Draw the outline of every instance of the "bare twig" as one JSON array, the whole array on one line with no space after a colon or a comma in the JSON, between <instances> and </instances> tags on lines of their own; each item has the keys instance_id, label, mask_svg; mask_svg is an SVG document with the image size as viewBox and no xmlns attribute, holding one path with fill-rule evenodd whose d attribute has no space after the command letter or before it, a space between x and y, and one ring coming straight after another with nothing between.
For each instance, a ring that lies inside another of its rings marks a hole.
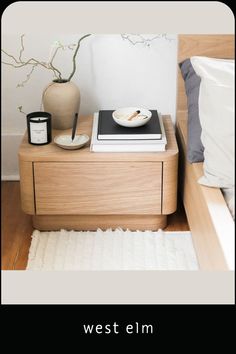
<instances>
[{"instance_id":1,"label":"bare twig","mask_svg":"<svg viewBox=\"0 0 236 354\"><path fill-rule=\"evenodd\" d=\"M80 45L81 41L87 37L91 35L92 34L88 34L80 38L80 40L79 40L73 56L73 68L72 72L69 77L68 80L69 82L75 73L76 69L76 56L78 52Z\"/></svg>"},{"instance_id":2,"label":"bare twig","mask_svg":"<svg viewBox=\"0 0 236 354\"><path fill-rule=\"evenodd\" d=\"M168 37L167 34L158 34L151 38L145 38L143 35L139 34L121 34L122 39L124 40L128 40L132 45L141 44L146 45L144 46L150 47L150 43L158 39L164 39L172 42L173 38Z\"/></svg>"},{"instance_id":3,"label":"bare twig","mask_svg":"<svg viewBox=\"0 0 236 354\"><path fill-rule=\"evenodd\" d=\"M28 65L32 65L31 73L33 72L36 66L40 66L49 70L53 71L55 77L61 79L62 73L52 64L52 60L56 57L54 56L49 64L45 63L46 62L41 62L34 58L31 58L26 61L22 61L22 54L25 48L24 47L24 40L23 42L24 35L22 35L21 38L21 49L19 54L19 58L18 60L12 55L2 49L1 50L5 55L12 59L13 59L14 63L3 61L2 62L3 64L11 66L15 68L20 68ZM24 85L19 84L18 87L22 87ZM28 78L27 80L22 83L29 81L28 80Z\"/></svg>"},{"instance_id":4,"label":"bare twig","mask_svg":"<svg viewBox=\"0 0 236 354\"><path fill-rule=\"evenodd\" d=\"M59 80L62 80L62 75L61 71L54 66L53 62L60 48L64 50L67 49L74 50L74 47L76 47L72 60L73 62L73 67L72 72L69 77L66 81L70 81L75 73L76 69L76 57L82 40L91 35L92 34L88 34L79 39L78 44L74 44L63 45L59 42L49 62L40 61L32 57L27 60L22 60L22 56L25 49L24 42L24 33L20 38L21 45L19 54L18 58L2 49L1 50L9 59L9 61L2 61L3 64L17 68L25 67L26 66L31 65L32 67L30 71L27 75L25 80L21 83L16 86L19 87L23 87L26 82L28 82L32 74L36 67L42 67L53 72L54 76Z\"/></svg>"},{"instance_id":5,"label":"bare twig","mask_svg":"<svg viewBox=\"0 0 236 354\"><path fill-rule=\"evenodd\" d=\"M22 62L17 61L14 57L10 55L3 50L2 51L10 57L13 57L15 62L17 63L17 65L3 61L2 62L3 64L11 66L15 68L20 68L28 65L32 65L33 67L37 66L41 66L49 70L52 70L57 78L61 78L61 72L50 63L48 64L44 62L40 62L37 60L33 58L31 58L25 62L21 61ZM59 76L56 75L56 71L59 75Z\"/></svg>"},{"instance_id":6,"label":"bare twig","mask_svg":"<svg viewBox=\"0 0 236 354\"><path fill-rule=\"evenodd\" d=\"M4 50L2 49L0 50L6 55L11 58L18 64L20 64L20 62L16 60L14 56L12 55L11 55Z\"/></svg>"},{"instance_id":7,"label":"bare twig","mask_svg":"<svg viewBox=\"0 0 236 354\"><path fill-rule=\"evenodd\" d=\"M62 75L60 71L54 67L53 62L54 59L60 47L57 47L52 57L50 63L49 61L49 66L51 67L55 74L56 71L59 75L59 79L61 80L62 79Z\"/></svg>"},{"instance_id":8,"label":"bare twig","mask_svg":"<svg viewBox=\"0 0 236 354\"><path fill-rule=\"evenodd\" d=\"M24 84L28 82L31 76L31 75L36 67L38 65L36 64L33 66L32 67L30 71L26 76L26 79L19 84L18 83L17 88L20 87L24 87Z\"/></svg>"},{"instance_id":9,"label":"bare twig","mask_svg":"<svg viewBox=\"0 0 236 354\"><path fill-rule=\"evenodd\" d=\"M1 61L2 63L3 64L11 66L15 68L18 68L18 66L14 65L14 64L3 61Z\"/></svg>"},{"instance_id":10,"label":"bare twig","mask_svg":"<svg viewBox=\"0 0 236 354\"><path fill-rule=\"evenodd\" d=\"M24 107L20 106L18 107L17 107L20 113L21 113L25 115L27 114L21 109Z\"/></svg>"},{"instance_id":11,"label":"bare twig","mask_svg":"<svg viewBox=\"0 0 236 354\"><path fill-rule=\"evenodd\" d=\"M19 61L13 56L8 53L2 49L0 50L9 57L13 58L13 59L17 65L10 63L9 63L2 61L2 63L13 66L16 68L19 68L28 65L33 65L37 64L43 66L45 68L50 69L45 62L41 62L33 58L31 58L24 62L23 60Z\"/></svg>"},{"instance_id":12,"label":"bare twig","mask_svg":"<svg viewBox=\"0 0 236 354\"><path fill-rule=\"evenodd\" d=\"M69 48L67 49L74 50L74 46L75 48L76 44L70 44L66 47Z\"/></svg>"},{"instance_id":13,"label":"bare twig","mask_svg":"<svg viewBox=\"0 0 236 354\"><path fill-rule=\"evenodd\" d=\"M21 57L24 50L24 46L23 39L25 35L23 35L25 34L21 35L21 48L19 56L19 61L21 61Z\"/></svg>"}]
</instances>

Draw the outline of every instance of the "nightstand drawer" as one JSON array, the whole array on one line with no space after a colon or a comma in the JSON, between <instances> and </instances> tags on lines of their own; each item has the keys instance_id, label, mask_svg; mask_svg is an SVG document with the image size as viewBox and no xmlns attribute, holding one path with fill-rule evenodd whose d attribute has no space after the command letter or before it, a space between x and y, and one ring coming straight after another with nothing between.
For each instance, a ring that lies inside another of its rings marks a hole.
<instances>
[{"instance_id":1,"label":"nightstand drawer","mask_svg":"<svg viewBox=\"0 0 236 354\"><path fill-rule=\"evenodd\" d=\"M161 210L162 162L109 162L105 163L67 162L63 163L51 162L34 162L34 176L35 198L36 214L41 215L82 215L91 214L95 215L112 214L161 214Z\"/></svg>"}]
</instances>

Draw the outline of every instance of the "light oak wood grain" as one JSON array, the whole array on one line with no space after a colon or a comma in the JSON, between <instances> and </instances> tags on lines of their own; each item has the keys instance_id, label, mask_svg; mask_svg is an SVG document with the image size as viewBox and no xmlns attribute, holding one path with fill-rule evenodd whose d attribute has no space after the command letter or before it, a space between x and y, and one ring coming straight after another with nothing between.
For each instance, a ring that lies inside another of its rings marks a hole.
<instances>
[{"instance_id":1,"label":"light oak wood grain","mask_svg":"<svg viewBox=\"0 0 236 354\"><path fill-rule=\"evenodd\" d=\"M177 197L178 175L178 159L176 158L175 160L171 161L164 161L163 164L162 188L162 214L170 214L174 212L176 210L177 206Z\"/></svg>"},{"instance_id":2,"label":"light oak wood grain","mask_svg":"<svg viewBox=\"0 0 236 354\"><path fill-rule=\"evenodd\" d=\"M197 181L203 174L203 163L188 163L186 156L187 152L187 99L183 80L179 68L178 71L177 113L177 134L180 152L180 183L185 209L192 234L201 270L225 270L229 268L220 240L226 237L225 230L227 230L228 237L232 240L234 236L234 223L220 189L207 187L199 185ZM234 58L234 35L181 35L179 38L178 63L192 56L206 56L216 58Z\"/></svg>"},{"instance_id":3,"label":"light oak wood grain","mask_svg":"<svg viewBox=\"0 0 236 354\"><path fill-rule=\"evenodd\" d=\"M175 156L178 152L173 125L170 116L163 116L163 121L165 128L168 142L165 152L160 152L124 153L102 153L90 152L89 146L91 142L87 142L86 146L78 150L64 150L53 143L42 146L37 146L28 144L27 133L25 135L19 149L19 156L22 161L32 161L36 162L43 161L43 162L56 161L99 162L132 161L153 161L160 162L164 160L175 159ZM93 116L81 116L78 120L78 125L77 134L81 134L84 133L91 137L92 124ZM60 134L71 134L71 130L67 130L63 131L53 131L53 136Z\"/></svg>"},{"instance_id":4,"label":"light oak wood grain","mask_svg":"<svg viewBox=\"0 0 236 354\"><path fill-rule=\"evenodd\" d=\"M114 163L76 163L36 162L34 166L36 206L36 213L40 215L44 214L48 215L53 214L71 215L76 214L96 214L161 214L161 189L162 167L161 163L144 162L140 163L135 162L131 163L118 162Z\"/></svg>"},{"instance_id":5,"label":"light oak wood grain","mask_svg":"<svg viewBox=\"0 0 236 354\"><path fill-rule=\"evenodd\" d=\"M234 42L234 35L230 35L226 34L220 35L219 34L215 35L199 34L201 35L188 35L179 35L178 38L178 60L179 62L183 60L192 56L206 56L216 58L234 58L235 43Z\"/></svg>"},{"instance_id":6,"label":"light oak wood grain","mask_svg":"<svg viewBox=\"0 0 236 354\"><path fill-rule=\"evenodd\" d=\"M33 224L35 228L42 231L53 230L67 229L68 230L78 230L87 231L85 230L95 231L99 228L103 230L110 228L114 230L116 228L128 229L134 231L138 230L142 231L149 230L157 231L159 229L163 229L166 227L167 219L167 215L126 215L62 215L61 216L55 215L37 215L33 216Z\"/></svg>"},{"instance_id":7,"label":"light oak wood grain","mask_svg":"<svg viewBox=\"0 0 236 354\"><path fill-rule=\"evenodd\" d=\"M229 230L234 234L234 223L224 199L220 189L203 186L198 183L198 179L203 175L203 163L198 163L190 164L186 158L186 151L187 135L186 120L180 120L179 118L178 123L177 130L181 144L181 152L182 158L181 169L184 175L183 188L183 201L186 213L192 234L194 243L197 253L197 255L201 269L208 270L224 270L228 269L228 265L226 261L220 241L223 237L234 237L233 234L229 235ZM225 230L227 230L227 234L226 236Z\"/></svg>"},{"instance_id":8,"label":"light oak wood grain","mask_svg":"<svg viewBox=\"0 0 236 354\"><path fill-rule=\"evenodd\" d=\"M2 259L1 261L3 270L10 270L25 269L27 262L29 249L31 241L31 235L33 231L32 220L31 216L26 214L21 210L20 191L20 186L19 182L5 181L2 184L2 218L1 229Z\"/></svg>"},{"instance_id":9,"label":"light oak wood grain","mask_svg":"<svg viewBox=\"0 0 236 354\"><path fill-rule=\"evenodd\" d=\"M88 146L79 150L70 151L61 149L53 143L45 146L36 146L28 144L26 134L19 149L20 163L32 163L34 167L34 201L37 215L59 215L65 217L69 215L141 215L145 216L162 215L163 209L168 213L176 211L176 183L178 152L174 129L170 116L164 116L163 120L167 138L166 152L144 153L91 153ZM79 118L78 133L91 134L92 116ZM54 136L59 133L68 134L70 131L53 131ZM166 191L163 195L163 175ZM166 167L164 174L162 170L162 166Z\"/></svg>"},{"instance_id":10,"label":"light oak wood grain","mask_svg":"<svg viewBox=\"0 0 236 354\"><path fill-rule=\"evenodd\" d=\"M33 163L28 161L20 161L19 166L20 181L21 199L22 210L26 213L31 215L35 214L35 210L34 191L33 168Z\"/></svg>"}]
</instances>

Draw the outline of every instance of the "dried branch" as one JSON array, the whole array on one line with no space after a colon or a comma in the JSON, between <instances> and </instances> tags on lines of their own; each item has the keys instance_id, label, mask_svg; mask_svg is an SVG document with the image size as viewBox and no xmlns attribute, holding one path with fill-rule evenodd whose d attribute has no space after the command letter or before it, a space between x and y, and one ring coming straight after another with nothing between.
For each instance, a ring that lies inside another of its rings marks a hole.
<instances>
[{"instance_id":1,"label":"dried branch","mask_svg":"<svg viewBox=\"0 0 236 354\"><path fill-rule=\"evenodd\" d=\"M25 115L27 114L21 109L24 107L20 106L18 107L17 107L20 113L21 113Z\"/></svg>"},{"instance_id":2,"label":"dried branch","mask_svg":"<svg viewBox=\"0 0 236 354\"><path fill-rule=\"evenodd\" d=\"M121 34L121 36L123 40L127 40L133 45L139 44L143 44L148 47L150 47L150 43L158 39L164 39L172 42L173 38L168 37L167 34L158 34L151 38L146 38L142 35L138 34ZM137 38L132 38L132 37L136 37Z\"/></svg>"},{"instance_id":3,"label":"dried branch","mask_svg":"<svg viewBox=\"0 0 236 354\"><path fill-rule=\"evenodd\" d=\"M21 61L21 57L24 50L24 46L23 39L25 35L23 35L25 34L21 35L21 48L19 56L19 61Z\"/></svg>"},{"instance_id":4,"label":"dried branch","mask_svg":"<svg viewBox=\"0 0 236 354\"><path fill-rule=\"evenodd\" d=\"M15 68L17 68L19 67L14 65L14 64L2 61L1 61L3 64L11 66Z\"/></svg>"},{"instance_id":5,"label":"dried branch","mask_svg":"<svg viewBox=\"0 0 236 354\"><path fill-rule=\"evenodd\" d=\"M48 64L44 62L41 62L33 58L28 59L25 63L21 60L20 62L16 60L16 58L8 53L6 51L2 50L7 56L13 58L13 59L17 65L8 62L2 61L3 64L11 66L15 68L20 68L28 65L32 65L33 67L32 73L36 66L42 66L42 67L47 69L53 71L55 77L61 79L61 73L58 69L53 66L51 62ZM58 75L56 74L57 72L58 74Z\"/></svg>"},{"instance_id":6,"label":"dried branch","mask_svg":"<svg viewBox=\"0 0 236 354\"><path fill-rule=\"evenodd\" d=\"M35 65L35 64L43 66L45 68L50 69L45 62L41 62L33 58L31 58L26 61L25 62L21 60L19 61L13 56L8 53L2 49L0 50L9 57L13 59L17 65L14 65L14 64L2 61L2 63L13 66L16 68L19 68L28 65Z\"/></svg>"},{"instance_id":7,"label":"dried branch","mask_svg":"<svg viewBox=\"0 0 236 354\"><path fill-rule=\"evenodd\" d=\"M17 88L20 87L24 87L24 84L28 82L35 68L36 68L37 64L36 64L33 66L32 67L30 71L26 76L26 79L16 86Z\"/></svg>"},{"instance_id":8,"label":"dried branch","mask_svg":"<svg viewBox=\"0 0 236 354\"><path fill-rule=\"evenodd\" d=\"M73 56L73 68L72 72L69 77L68 80L69 82L75 73L76 69L76 56L80 47L80 44L82 40L91 35L92 34L88 34L80 38L80 40L79 40Z\"/></svg>"},{"instance_id":9,"label":"dried branch","mask_svg":"<svg viewBox=\"0 0 236 354\"><path fill-rule=\"evenodd\" d=\"M71 50L74 50L74 47L77 45L75 44L71 44L67 45L67 48Z\"/></svg>"},{"instance_id":10,"label":"dried branch","mask_svg":"<svg viewBox=\"0 0 236 354\"><path fill-rule=\"evenodd\" d=\"M62 74L60 70L54 66L53 62L60 48L61 49L66 49L75 50L72 60L73 64L72 72L69 77L66 81L70 81L75 73L76 69L76 57L82 40L91 35L92 34L88 34L79 39L78 44L74 44L63 45L59 42L49 61L49 62L40 61L34 58L33 57L27 60L23 60L22 57L25 49L24 40L25 34L21 34L20 41L21 46L18 58L2 49L1 50L10 60L2 61L3 64L17 68L25 67L26 66L31 65L32 67L30 71L27 75L25 80L16 86L18 87L22 87L28 82L32 75L36 67L42 67L53 72L54 77L59 80L62 80Z\"/></svg>"},{"instance_id":11,"label":"dried branch","mask_svg":"<svg viewBox=\"0 0 236 354\"><path fill-rule=\"evenodd\" d=\"M54 75L58 80L62 80L62 75L61 71L54 66L53 62L60 48L64 50L67 49L74 50L74 47L76 47L75 52L72 59L73 65L72 72L69 77L66 81L70 81L75 73L76 69L76 56L78 52L80 45L81 41L91 35L89 34L84 36L78 41L77 45L73 43L74 44L63 45L59 43L54 52L48 63L38 60L33 57L27 60L23 61L22 56L25 49L24 42L24 33L20 38L21 47L20 50L18 59L14 56L2 49L0 50L9 58L14 62L8 61L2 61L3 64L11 66L15 68L20 68L29 65L33 65L26 79L22 83L17 85L17 87L23 87L26 82L28 82L35 68L40 66L47 69L52 71Z\"/></svg>"},{"instance_id":12,"label":"dried branch","mask_svg":"<svg viewBox=\"0 0 236 354\"><path fill-rule=\"evenodd\" d=\"M11 55L4 50L2 49L0 50L6 55L11 58L17 63L19 64L20 62L16 60L14 56L12 55Z\"/></svg>"},{"instance_id":13,"label":"dried branch","mask_svg":"<svg viewBox=\"0 0 236 354\"><path fill-rule=\"evenodd\" d=\"M60 47L57 47L49 63L49 65L52 69L54 71L54 75L56 71L59 75L58 79L59 78L61 81L62 79L62 75L60 71L54 67L53 62L54 59Z\"/></svg>"},{"instance_id":14,"label":"dried branch","mask_svg":"<svg viewBox=\"0 0 236 354\"><path fill-rule=\"evenodd\" d=\"M2 62L3 64L11 66L15 68L19 68L27 65L32 65L33 69L36 66L40 65L49 70L52 70L54 74L55 77L58 78L59 78L56 73L57 69L53 67L51 67L46 63L42 62L38 62L38 61L32 58L31 60L35 60L34 61L33 63L29 62L24 63L21 65L14 65L14 64L3 61Z\"/></svg>"},{"instance_id":15,"label":"dried branch","mask_svg":"<svg viewBox=\"0 0 236 354\"><path fill-rule=\"evenodd\" d=\"M76 45L76 44L63 45L59 43L59 44L56 48L50 59L49 63L48 61L48 65L53 71L54 69L54 75L58 78L56 79L62 80L62 76L61 72L58 69L57 70L53 64L53 61L55 58L59 49L64 49L62 50L68 49L73 50ZM59 75L58 77L56 73L56 71Z\"/></svg>"}]
</instances>

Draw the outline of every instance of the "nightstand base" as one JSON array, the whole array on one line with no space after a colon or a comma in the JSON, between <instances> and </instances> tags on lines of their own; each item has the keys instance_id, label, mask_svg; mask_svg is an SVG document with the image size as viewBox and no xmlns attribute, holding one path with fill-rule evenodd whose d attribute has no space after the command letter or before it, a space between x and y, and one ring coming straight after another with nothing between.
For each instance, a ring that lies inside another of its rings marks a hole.
<instances>
[{"instance_id":1,"label":"nightstand base","mask_svg":"<svg viewBox=\"0 0 236 354\"><path fill-rule=\"evenodd\" d=\"M33 225L35 229L43 231L64 229L71 230L78 230L91 231L99 229L105 230L109 228L113 229L117 228L128 229L132 231L140 230L141 231L149 230L154 231L165 228L167 224L167 215L33 215Z\"/></svg>"}]
</instances>

